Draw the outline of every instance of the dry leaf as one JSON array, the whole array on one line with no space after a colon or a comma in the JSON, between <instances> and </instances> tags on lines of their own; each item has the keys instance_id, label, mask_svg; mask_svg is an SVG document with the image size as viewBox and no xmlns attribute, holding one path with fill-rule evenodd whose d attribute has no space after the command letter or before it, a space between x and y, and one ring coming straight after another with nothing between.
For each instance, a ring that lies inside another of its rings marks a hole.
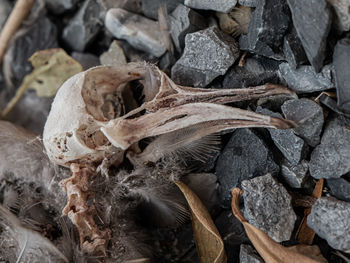
<instances>
[{"instance_id":1,"label":"dry leaf","mask_svg":"<svg viewBox=\"0 0 350 263\"><path fill-rule=\"evenodd\" d=\"M50 97L55 95L59 88L67 79L83 70L82 66L77 61L72 58L61 48L52 49L37 51L31 56L29 60L32 64L34 68L32 72L25 77L21 85L18 89L15 96L11 100L1 114L2 118L6 116L21 98L27 89L34 89L39 97Z\"/></svg>"},{"instance_id":2,"label":"dry leaf","mask_svg":"<svg viewBox=\"0 0 350 263\"><path fill-rule=\"evenodd\" d=\"M326 262L328 261L321 256L323 255L319 255L319 250L315 251L315 249L309 246L307 255L302 254L305 252L299 253L301 250L305 251L307 246L303 246L303 248L298 247L296 248L287 248L283 246L276 242L265 233L263 231L252 225L244 218L240 210L239 205L239 199L242 193L242 190L238 188L234 188L232 191L232 210L234 215L241 221L250 240L260 255L266 262L273 263L293 263L297 262L310 263L315 263Z\"/></svg>"},{"instance_id":3,"label":"dry leaf","mask_svg":"<svg viewBox=\"0 0 350 263\"><path fill-rule=\"evenodd\" d=\"M224 244L216 227L209 214L207 210L198 197L193 193L191 189L181 182L175 182L184 195L188 203L190 209L192 221L193 228L194 238L196 244L199 257L202 263L222 263L227 261L226 255L224 249Z\"/></svg>"},{"instance_id":4,"label":"dry leaf","mask_svg":"<svg viewBox=\"0 0 350 263\"><path fill-rule=\"evenodd\" d=\"M304 216L297 232L297 239L299 243L307 245L311 245L313 242L313 238L314 240L315 233L312 229L307 226L307 217L311 212L311 206L310 208L306 208L304 211ZM322 196L322 192L324 183L324 179L320 179L316 184L312 195L315 198L319 198Z\"/></svg>"}]
</instances>

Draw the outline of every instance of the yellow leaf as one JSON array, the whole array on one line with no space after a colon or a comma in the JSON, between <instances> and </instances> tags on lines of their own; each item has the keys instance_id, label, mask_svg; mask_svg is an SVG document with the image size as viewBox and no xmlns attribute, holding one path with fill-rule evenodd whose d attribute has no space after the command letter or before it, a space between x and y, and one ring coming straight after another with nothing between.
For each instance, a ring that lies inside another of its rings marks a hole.
<instances>
[{"instance_id":1,"label":"yellow leaf","mask_svg":"<svg viewBox=\"0 0 350 263\"><path fill-rule=\"evenodd\" d=\"M302 248L299 246L288 248L285 247L276 242L265 233L263 231L252 225L245 219L241 212L239 208L239 199L242 193L242 190L238 188L234 188L232 191L232 210L234 215L241 221L250 240L260 255L266 262L273 263L293 263L297 262L310 263L323 263L328 261L320 254L318 250L309 246L303 246ZM306 249L308 254L304 254Z\"/></svg>"},{"instance_id":2,"label":"yellow leaf","mask_svg":"<svg viewBox=\"0 0 350 263\"><path fill-rule=\"evenodd\" d=\"M64 50L60 48L43 50L34 53L29 60L32 64L34 68L32 72L25 77L21 85L16 92L15 96L11 100L1 114L2 118L6 116L21 98L27 89L34 89L39 97L49 97L54 96L63 83L72 76L82 71L83 69L81 65L67 54Z\"/></svg>"},{"instance_id":3,"label":"yellow leaf","mask_svg":"<svg viewBox=\"0 0 350 263\"><path fill-rule=\"evenodd\" d=\"M227 261L226 255L224 249L224 244L216 227L214 223L211 218L209 213L198 197L193 193L191 189L181 182L175 182L184 195L188 203L190 210L191 214L194 238L199 256L202 263L223 263Z\"/></svg>"}]
</instances>

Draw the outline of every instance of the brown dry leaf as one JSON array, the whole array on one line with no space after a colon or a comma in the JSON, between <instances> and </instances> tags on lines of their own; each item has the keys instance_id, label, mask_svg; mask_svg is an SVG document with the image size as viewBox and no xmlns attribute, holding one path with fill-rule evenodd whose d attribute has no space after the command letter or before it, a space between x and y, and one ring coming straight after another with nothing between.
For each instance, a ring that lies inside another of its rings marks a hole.
<instances>
[{"instance_id":1,"label":"brown dry leaf","mask_svg":"<svg viewBox=\"0 0 350 263\"><path fill-rule=\"evenodd\" d=\"M29 60L32 64L34 68L32 72L25 77L21 85L18 89L15 96L11 100L1 114L1 117L5 117L21 98L27 89L34 89L39 97L50 97L55 95L59 88L67 79L83 70L82 66L77 61L72 58L61 48L56 48L54 49L42 50L34 53Z\"/></svg>"},{"instance_id":2,"label":"brown dry leaf","mask_svg":"<svg viewBox=\"0 0 350 263\"><path fill-rule=\"evenodd\" d=\"M281 245L268 236L268 235L261 230L254 226L249 223L243 216L240 210L239 205L239 199L242 193L242 190L238 188L234 188L232 191L232 210L234 215L241 221L250 240L260 255L266 262L273 263L293 263L297 262L310 263L317 263L326 262L328 261L321 256L323 255L319 255L319 250L316 251L312 248L308 248L307 255L304 254L304 252L300 253L301 250L304 251L306 250L306 246L294 248L287 248Z\"/></svg>"},{"instance_id":3,"label":"brown dry leaf","mask_svg":"<svg viewBox=\"0 0 350 263\"><path fill-rule=\"evenodd\" d=\"M297 239L299 243L307 245L311 245L313 242L313 238L314 240L315 233L312 229L307 226L307 217L311 212L311 206L310 208L306 208L304 211L304 216L297 232ZM324 179L321 179L316 183L312 196L316 198L320 198L322 196L322 192L324 183Z\"/></svg>"},{"instance_id":4,"label":"brown dry leaf","mask_svg":"<svg viewBox=\"0 0 350 263\"><path fill-rule=\"evenodd\" d=\"M191 214L194 238L199 256L202 263L222 263L227 262L226 253L225 255L223 239L222 240L218 231L207 210L198 197L193 193L191 189L181 182L175 182L184 195L188 203L190 210Z\"/></svg>"}]
</instances>

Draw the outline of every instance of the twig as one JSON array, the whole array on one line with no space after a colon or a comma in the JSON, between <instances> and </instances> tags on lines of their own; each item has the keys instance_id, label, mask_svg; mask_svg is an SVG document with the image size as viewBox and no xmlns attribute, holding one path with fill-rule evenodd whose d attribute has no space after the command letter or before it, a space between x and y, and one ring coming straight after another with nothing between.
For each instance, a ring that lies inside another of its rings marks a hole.
<instances>
[{"instance_id":1,"label":"twig","mask_svg":"<svg viewBox=\"0 0 350 263\"><path fill-rule=\"evenodd\" d=\"M0 65L2 62L2 60L7 48L8 43L13 35L14 35L20 26L22 22L28 15L35 1L36 0L17 0L16 4L15 5L0 34Z\"/></svg>"}]
</instances>

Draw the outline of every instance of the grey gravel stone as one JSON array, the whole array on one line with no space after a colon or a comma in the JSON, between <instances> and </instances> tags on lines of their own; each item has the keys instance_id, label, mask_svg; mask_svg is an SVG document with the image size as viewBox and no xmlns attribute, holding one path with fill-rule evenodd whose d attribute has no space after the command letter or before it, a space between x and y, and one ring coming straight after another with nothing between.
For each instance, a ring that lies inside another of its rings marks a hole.
<instances>
[{"instance_id":1,"label":"grey gravel stone","mask_svg":"<svg viewBox=\"0 0 350 263\"><path fill-rule=\"evenodd\" d=\"M220 195L223 206L228 206L231 199L231 189L240 185L242 181L250 178L263 175L269 172L272 173L279 173L279 166L274 161L271 152L262 139L259 138L255 133L248 129L238 129L233 134L229 141L223 150L217 161L216 168L216 174L220 183L220 188L221 190Z\"/></svg>"},{"instance_id":2,"label":"grey gravel stone","mask_svg":"<svg viewBox=\"0 0 350 263\"><path fill-rule=\"evenodd\" d=\"M185 35L205 28L206 27L206 23L203 17L199 14L188 7L181 4L176 7L176 8L170 15L170 20L171 36L173 40L175 46L180 54L184 46L185 39Z\"/></svg>"},{"instance_id":3,"label":"grey gravel stone","mask_svg":"<svg viewBox=\"0 0 350 263\"><path fill-rule=\"evenodd\" d=\"M185 40L185 47L183 55L181 57L172 68L172 78L177 84L200 87L204 87L217 77L225 74L228 69L235 61L239 55L239 51L237 43L233 38L223 33L216 27L210 27L210 28L186 35Z\"/></svg>"},{"instance_id":4,"label":"grey gravel stone","mask_svg":"<svg viewBox=\"0 0 350 263\"><path fill-rule=\"evenodd\" d=\"M158 10L161 5L163 5L165 6L168 13L172 12L179 4L183 4L184 2L184 0L142 0L142 11L145 16L151 18L155 20L158 20Z\"/></svg>"},{"instance_id":5,"label":"grey gravel stone","mask_svg":"<svg viewBox=\"0 0 350 263\"><path fill-rule=\"evenodd\" d=\"M158 57L162 56L166 52L166 48L161 39L161 34L159 26L157 22L151 20L136 14L134 14L119 8L111 9L107 12L105 20L105 25L108 30L117 38L126 40L129 44L135 48L146 52Z\"/></svg>"},{"instance_id":6,"label":"grey gravel stone","mask_svg":"<svg viewBox=\"0 0 350 263\"><path fill-rule=\"evenodd\" d=\"M100 30L102 26L102 21L101 16L104 11L103 7L99 4L97 0L86 0L80 9L70 21L68 25L64 28L62 37L65 43L73 50L81 52L85 50L92 42L96 37Z\"/></svg>"},{"instance_id":7,"label":"grey gravel stone","mask_svg":"<svg viewBox=\"0 0 350 263\"><path fill-rule=\"evenodd\" d=\"M264 261L259 255L255 249L251 246L250 245L242 244L240 247L240 253L239 260L240 258L240 263L264 263Z\"/></svg>"},{"instance_id":8,"label":"grey gravel stone","mask_svg":"<svg viewBox=\"0 0 350 263\"><path fill-rule=\"evenodd\" d=\"M61 14L65 12L69 11L75 8L77 3L80 1L78 0L58 0L60 1L54 0L45 0L46 5L50 12L54 13L55 14Z\"/></svg>"},{"instance_id":9,"label":"grey gravel stone","mask_svg":"<svg viewBox=\"0 0 350 263\"><path fill-rule=\"evenodd\" d=\"M235 7L237 3L237 0L185 0L185 5L195 9L212 10L227 13Z\"/></svg>"},{"instance_id":10,"label":"grey gravel stone","mask_svg":"<svg viewBox=\"0 0 350 263\"><path fill-rule=\"evenodd\" d=\"M313 177L318 179L323 178L338 178L347 173L350 172L350 132L346 127L350 125L350 120L342 116L332 117L327 123L322 137L321 142L312 152L310 161L309 166L310 173Z\"/></svg>"},{"instance_id":11,"label":"grey gravel stone","mask_svg":"<svg viewBox=\"0 0 350 263\"><path fill-rule=\"evenodd\" d=\"M238 0L239 5L251 7L256 7L258 5L259 1L260 0Z\"/></svg>"},{"instance_id":12,"label":"grey gravel stone","mask_svg":"<svg viewBox=\"0 0 350 263\"><path fill-rule=\"evenodd\" d=\"M327 65L323 67L320 73L315 72L312 66L301 66L297 69L293 69L293 67L287 63L282 63L279 68L281 75L281 77L285 80L288 85L288 87L292 89L298 93L309 93L331 89L335 87L332 81L332 65Z\"/></svg>"},{"instance_id":13,"label":"grey gravel stone","mask_svg":"<svg viewBox=\"0 0 350 263\"><path fill-rule=\"evenodd\" d=\"M350 202L350 182L343 178L338 178L336 179L328 179L326 180L328 188L330 189L330 193L338 199L345 201Z\"/></svg>"},{"instance_id":14,"label":"grey gravel stone","mask_svg":"<svg viewBox=\"0 0 350 263\"><path fill-rule=\"evenodd\" d=\"M350 114L350 76L349 72L350 64L350 39L346 39L339 40L336 45L334 50L333 57L333 62L335 74L335 78L337 94L337 98L338 108L344 112Z\"/></svg>"},{"instance_id":15,"label":"grey gravel stone","mask_svg":"<svg viewBox=\"0 0 350 263\"><path fill-rule=\"evenodd\" d=\"M283 41L283 38L287 31L289 26L290 18L288 7L285 0L261 0L252 15L249 25L247 35L242 35L239 43L240 49L247 50L254 53L268 57L276 58L280 57L279 53L281 53L280 47Z\"/></svg>"},{"instance_id":16,"label":"grey gravel stone","mask_svg":"<svg viewBox=\"0 0 350 263\"><path fill-rule=\"evenodd\" d=\"M104 52L100 57L100 61L102 65L104 65L115 66L125 64L127 63L125 55L123 49L117 40L114 40L111 44L108 50L109 51Z\"/></svg>"},{"instance_id":17,"label":"grey gravel stone","mask_svg":"<svg viewBox=\"0 0 350 263\"><path fill-rule=\"evenodd\" d=\"M12 9L12 7L11 3L7 0L2 0L0 3L0 30L1 30L6 21L8 16L10 13Z\"/></svg>"},{"instance_id":18,"label":"grey gravel stone","mask_svg":"<svg viewBox=\"0 0 350 263\"><path fill-rule=\"evenodd\" d=\"M307 146L302 138L297 136L292 129L284 130L269 128L269 131L272 139L277 147L282 153L287 160L293 165L297 164L305 155L307 151ZM260 107L258 107L257 112L267 115L279 118L282 118L282 115Z\"/></svg>"},{"instance_id":19,"label":"grey gravel stone","mask_svg":"<svg viewBox=\"0 0 350 263\"><path fill-rule=\"evenodd\" d=\"M291 67L295 69L300 65L306 62L307 62L307 57L301 42L294 28L293 28L290 33L285 36L284 38L283 47L283 51L285 58Z\"/></svg>"},{"instance_id":20,"label":"grey gravel stone","mask_svg":"<svg viewBox=\"0 0 350 263\"><path fill-rule=\"evenodd\" d=\"M293 130L311 146L314 147L320 142L320 135L322 131L324 120L323 110L321 106L315 102L309 99L303 98L301 99L297 99L289 100L284 103L281 108L284 115L286 119L292 120L299 125Z\"/></svg>"},{"instance_id":21,"label":"grey gravel stone","mask_svg":"<svg viewBox=\"0 0 350 263\"><path fill-rule=\"evenodd\" d=\"M92 67L94 67L100 65L100 63L99 58L95 55L90 53L72 52L71 56L81 64L83 68L83 70L86 70Z\"/></svg>"},{"instance_id":22,"label":"grey gravel stone","mask_svg":"<svg viewBox=\"0 0 350 263\"><path fill-rule=\"evenodd\" d=\"M291 236L294 226L296 220L296 216L291 205L291 198L286 189L271 176L271 174L266 174L268 175L258 177L248 180L243 181L242 184L244 203L244 216L251 224L257 227L269 235L273 239L278 242L289 240Z\"/></svg>"},{"instance_id":23,"label":"grey gravel stone","mask_svg":"<svg viewBox=\"0 0 350 263\"><path fill-rule=\"evenodd\" d=\"M50 20L45 17L43 17L38 20L22 34L15 38L13 43L10 46L6 54L5 59L10 59L10 68L13 76L12 80L13 80L15 86L19 85L22 81L25 75L29 74L32 70L32 65L28 60L35 52L40 50L58 47L57 38L57 31L56 27Z\"/></svg>"},{"instance_id":24,"label":"grey gravel stone","mask_svg":"<svg viewBox=\"0 0 350 263\"><path fill-rule=\"evenodd\" d=\"M302 0L287 0L289 6L292 14L293 24L296 29L309 61L314 68L316 72L319 72L323 66L323 62L325 55L327 39L331 26L331 13L326 0L310 0L306 1Z\"/></svg>"},{"instance_id":25,"label":"grey gravel stone","mask_svg":"<svg viewBox=\"0 0 350 263\"><path fill-rule=\"evenodd\" d=\"M262 108L266 108L274 112L277 112L281 110L281 106L287 101L292 99L296 99L298 98L296 94L278 94L280 95L276 95L265 97L258 99L257 104L257 106L261 106Z\"/></svg>"},{"instance_id":26,"label":"grey gravel stone","mask_svg":"<svg viewBox=\"0 0 350 263\"><path fill-rule=\"evenodd\" d=\"M310 214L307 219L307 225L316 232L317 235L326 240L330 246L336 249L341 250L346 250L350 249L350 203L348 202L340 201L334 198L330 197L320 197L315 203L312 207L312 210Z\"/></svg>"},{"instance_id":27,"label":"grey gravel stone","mask_svg":"<svg viewBox=\"0 0 350 263\"><path fill-rule=\"evenodd\" d=\"M295 188L303 188L305 185L307 181L308 177L308 170L309 168L308 163L306 160L302 160L299 164L293 165L292 165L287 161L286 160L282 163L281 168L281 175L284 180L290 187Z\"/></svg>"},{"instance_id":28,"label":"grey gravel stone","mask_svg":"<svg viewBox=\"0 0 350 263\"><path fill-rule=\"evenodd\" d=\"M342 31L349 31L350 29L350 1L348 0L327 0L328 3L334 8L336 16L336 24L338 29Z\"/></svg>"}]
</instances>

